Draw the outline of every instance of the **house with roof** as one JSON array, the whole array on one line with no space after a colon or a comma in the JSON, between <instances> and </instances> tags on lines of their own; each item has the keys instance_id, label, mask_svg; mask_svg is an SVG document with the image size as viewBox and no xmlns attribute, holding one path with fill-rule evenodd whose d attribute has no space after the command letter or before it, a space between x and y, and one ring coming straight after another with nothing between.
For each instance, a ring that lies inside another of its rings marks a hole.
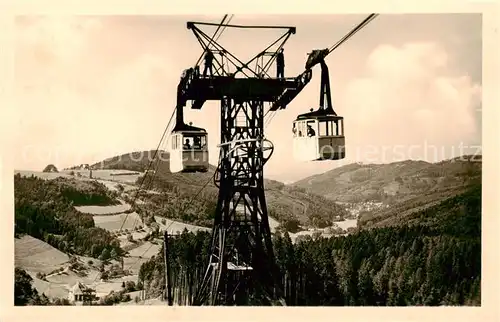
<instances>
[{"instance_id":1,"label":"house with roof","mask_svg":"<svg viewBox=\"0 0 500 322\"><path fill-rule=\"evenodd\" d=\"M95 290L87 286L80 282L78 282L69 290L68 297L69 301L72 303L82 303L87 302L94 301L98 299L95 295Z\"/></svg>"}]
</instances>

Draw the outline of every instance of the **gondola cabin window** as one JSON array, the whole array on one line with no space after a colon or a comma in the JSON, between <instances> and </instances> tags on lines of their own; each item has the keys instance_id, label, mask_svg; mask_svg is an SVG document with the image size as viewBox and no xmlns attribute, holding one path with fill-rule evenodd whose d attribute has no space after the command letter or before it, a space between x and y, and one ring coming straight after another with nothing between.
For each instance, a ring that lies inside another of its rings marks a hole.
<instances>
[{"instance_id":1,"label":"gondola cabin window","mask_svg":"<svg viewBox=\"0 0 500 322\"><path fill-rule=\"evenodd\" d=\"M343 119L338 119L334 120L320 120L319 123L319 135L320 137L329 136L343 136Z\"/></svg>"},{"instance_id":2,"label":"gondola cabin window","mask_svg":"<svg viewBox=\"0 0 500 322\"><path fill-rule=\"evenodd\" d=\"M173 135L172 138L172 150L176 150L179 149L180 135Z\"/></svg>"},{"instance_id":3,"label":"gondola cabin window","mask_svg":"<svg viewBox=\"0 0 500 322\"><path fill-rule=\"evenodd\" d=\"M207 143L206 140L206 136L204 135L195 135L185 134L184 136L183 149L186 150L201 150L205 148Z\"/></svg>"},{"instance_id":4,"label":"gondola cabin window","mask_svg":"<svg viewBox=\"0 0 500 322\"><path fill-rule=\"evenodd\" d=\"M296 137L301 137L303 138L308 137L312 137L316 136L317 130L317 123L318 122L309 120L310 121L297 121L293 123L293 136Z\"/></svg>"}]
</instances>

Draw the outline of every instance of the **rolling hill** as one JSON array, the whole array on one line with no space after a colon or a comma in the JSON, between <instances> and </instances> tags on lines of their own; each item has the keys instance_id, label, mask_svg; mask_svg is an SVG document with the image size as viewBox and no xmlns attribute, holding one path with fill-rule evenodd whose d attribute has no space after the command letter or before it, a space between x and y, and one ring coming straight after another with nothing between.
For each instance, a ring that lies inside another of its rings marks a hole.
<instances>
[{"instance_id":1,"label":"rolling hill","mask_svg":"<svg viewBox=\"0 0 500 322\"><path fill-rule=\"evenodd\" d=\"M89 166L92 170L107 169L124 169L132 171L145 172L148 168L150 161L160 159L157 163L153 161L150 170L155 170L154 180L152 175L148 173L145 177L143 187L148 190L153 189L169 193L163 195L147 194L141 195L150 201L145 206L148 210L163 214L170 214L169 217L181 214L184 218L175 218L179 220L204 226L211 226L211 215L217 199L218 189L213 182L213 178L216 167L212 165L206 173L171 173L169 169L169 152L159 151L155 158L155 151L144 151L125 154L107 159ZM285 224L296 221L303 226L309 226L324 227L329 225L335 220L339 220L348 215L347 211L340 205L322 196L293 187L289 187L280 182L266 179L265 184L266 195L270 216L279 222ZM194 220L195 214L201 210L207 212L207 216L202 220ZM138 184L143 179L139 177ZM184 209L186 204L189 209Z\"/></svg>"},{"instance_id":2,"label":"rolling hill","mask_svg":"<svg viewBox=\"0 0 500 322\"><path fill-rule=\"evenodd\" d=\"M292 185L310 192L322 195L329 199L354 205L372 202L377 202L384 206L375 207L359 212L358 221L358 227L383 226L399 223L412 214L440 204L443 201L463 193L471 186L481 181L482 166L481 157L464 156L435 163L409 160L387 164L352 164L337 168L333 170L301 180Z\"/></svg>"},{"instance_id":3,"label":"rolling hill","mask_svg":"<svg viewBox=\"0 0 500 322\"><path fill-rule=\"evenodd\" d=\"M460 188L466 186L468 182L481 177L481 169L482 163L479 159L468 157L456 158L435 163L420 161L409 160L387 164L352 164L340 167L327 172L306 178L291 185L302 188L312 193L322 195L332 200L346 202L382 201L387 203L391 203L419 196L424 193L438 193Z\"/></svg>"}]
</instances>

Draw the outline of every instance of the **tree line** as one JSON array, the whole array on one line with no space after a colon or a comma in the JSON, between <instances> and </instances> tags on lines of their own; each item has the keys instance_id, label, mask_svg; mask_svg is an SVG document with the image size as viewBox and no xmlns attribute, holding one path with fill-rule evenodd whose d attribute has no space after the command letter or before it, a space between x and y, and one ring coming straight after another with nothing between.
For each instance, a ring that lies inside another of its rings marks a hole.
<instances>
[{"instance_id":1,"label":"tree line","mask_svg":"<svg viewBox=\"0 0 500 322\"><path fill-rule=\"evenodd\" d=\"M15 235L28 234L43 241L64 252L98 258L101 254L113 252L119 254L123 253L118 240L107 231L95 226L92 216L78 212L73 206L101 201L96 204L112 204L116 202L99 183L93 183L93 190L81 191L67 183L67 179L51 180L44 180L34 176L28 177L23 177L18 174L14 177L15 201Z\"/></svg>"}]
</instances>

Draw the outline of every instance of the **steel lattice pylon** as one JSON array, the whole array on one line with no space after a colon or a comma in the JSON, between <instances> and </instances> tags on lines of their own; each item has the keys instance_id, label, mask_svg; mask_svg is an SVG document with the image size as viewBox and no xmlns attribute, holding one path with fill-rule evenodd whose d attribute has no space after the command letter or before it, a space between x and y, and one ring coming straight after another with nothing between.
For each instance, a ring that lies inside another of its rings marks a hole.
<instances>
[{"instance_id":1,"label":"steel lattice pylon","mask_svg":"<svg viewBox=\"0 0 500 322\"><path fill-rule=\"evenodd\" d=\"M264 191L263 166L272 152L272 146L266 146L267 141L263 141L263 101L236 101L227 97L221 103L221 145L219 175L218 181L220 189L212 237L212 253L204 283L198 301L213 305L249 304L248 300L255 297L256 303L264 304L265 300L271 298L274 291L274 257Z\"/></svg>"},{"instance_id":2,"label":"steel lattice pylon","mask_svg":"<svg viewBox=\"0 0 500 322\"><path fill-rule=\"evenodd\" d=\"M221 116L221 139L219 163L216 174L216 183L219 187L219 193L212 233L211 253L203 281L199 284L193 301L193 305L271 305L281 300L281 292L276 283L278 272L274 257L265 196L263 175L264 165L273 152L273 145L264 137L264 103L274 103L285 91L296 89L301 85L297 78L287 79L270 78L268 71L277 53L292 33L296 33L294 27L221 25L232 28L263 28L286 29L284 34L245 64L201 30L196 25L215 25L207 23L188 22L187 27L192 30L205 51L210 50L221 55L220 60L215 56L214 61L215 72L213 76L205 77L200 76L198 66L186 73L186 79L181 80L179 91L177 108L183 108L188 100L192 100L192 109L201 109L207 100L216 100L220 102ZM249 66L256 62L254 69ZM240 73L243 77L237 78Z\"/></svg>"}]
</instances>

